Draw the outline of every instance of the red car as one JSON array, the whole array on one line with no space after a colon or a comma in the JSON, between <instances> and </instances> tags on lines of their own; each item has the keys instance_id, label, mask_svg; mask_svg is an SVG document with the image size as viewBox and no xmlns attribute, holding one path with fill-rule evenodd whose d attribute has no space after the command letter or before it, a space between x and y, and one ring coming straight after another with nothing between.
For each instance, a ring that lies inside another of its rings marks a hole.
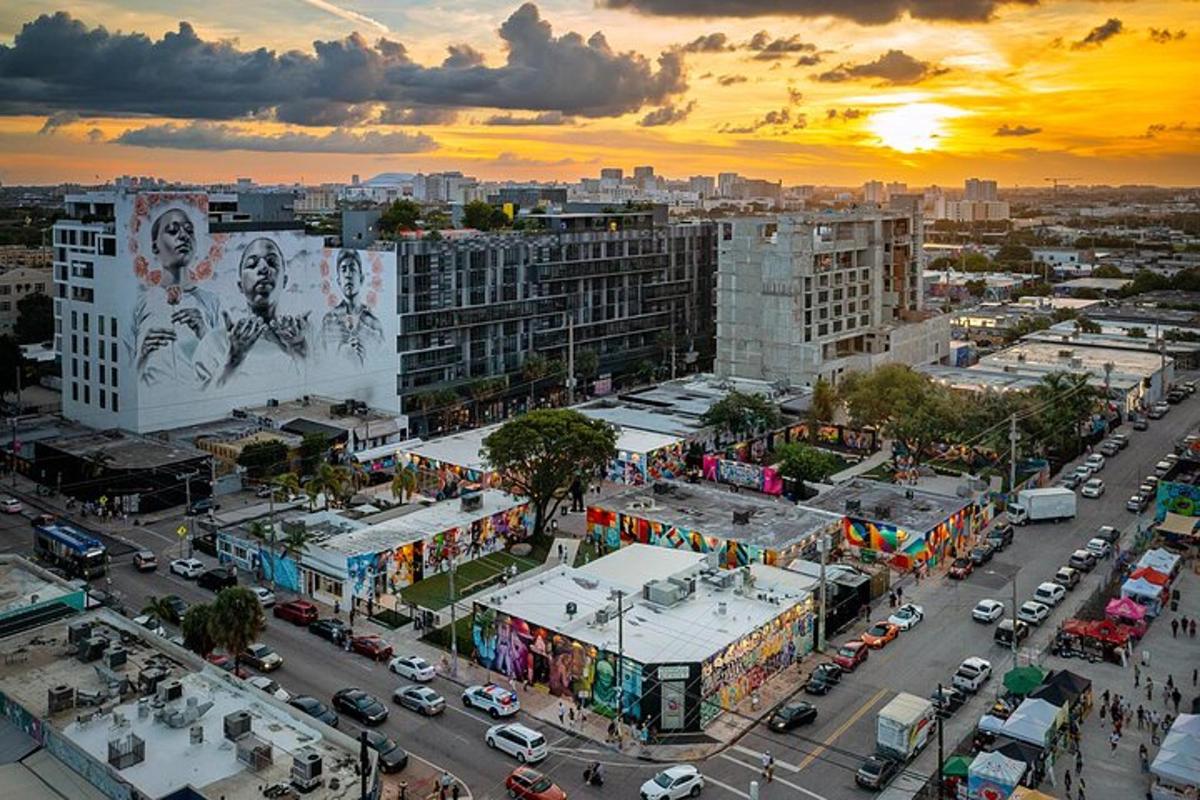
<instances>
[{"instance_id":1,"label":"red car","mask_svg":"<svg viewBox=\"0 0 1200 800\"><path fill-rule=\"evenodd\" d=\"M849 672L855 670L859 664L863 663L869 657L869 648L866 643L860 640L855 640L842 645L833 657L833 661L844 670Z\"/></svg>"},{"instance_id":2,"label":"red car","mask_svg":"<svg viewBox=\"0 0 1200 800\"><path fill-rule=\"evenodd\" d=\"M356 653L367 656L377 661L384 661L390 659L393 655L393 649L390 644L377 635L369 634L368 635L352 636L351 641L351 650Z\"/></svg>"},{"instance_id":3,"label":"red car","mask_svg":"<svg viewBox=\"0 0 1200 800\"><path fill-rule=\"evenodd\" d=\"M540 771L524 766L518 766L510 774L506 780L506 789L509 797L518 798L522 800L566 800L567 794Z\"/></svg>"},{"instance_id":4,"label":"red car","mask_svg":"<svg viewBox=\"0 0 1200 800\"><path fill-rule=\"evenodd\" d=\"M899 630L897 626L885 621L874 623L861 637L862 641L872 648L879 649L885 646L897 637Z\"/></svg>"},{"instance_id":5,"label":"red car","mask_svg":"<svg viewBox=\"0 0 1200 800\"><path fill-rule=\"evenodd\" d=\"M953 562L948 573L950 578L959 579L964 579L971 575L974 568L974 564L970 558L960 557Z\"/></svg>"},{"instance_id":6,"label":"red car","mask_svg":"<svg viewBox=\"0 0 1200 800\"><path fill-rule=\"evenodd\" d=\"M314 604L303 600L294 600L275 605L273 609L273 615L277 618L285 619L297 625L308 625L318 619L318 609Z\"/></svg>"},{"instance_id":7,"label":"red car","mask_svg":"<svg viewBox=\"0 0 1200 800\"><path fill-rule=\"evenodd\" d=\"M228 672L234 672L234 663L232 658L226 654L213 652L205 657L208 662ZM235 673L240 678L245 679L251 676L249 671L242 666L238 666Z\"/></svg>"}]
</instances>

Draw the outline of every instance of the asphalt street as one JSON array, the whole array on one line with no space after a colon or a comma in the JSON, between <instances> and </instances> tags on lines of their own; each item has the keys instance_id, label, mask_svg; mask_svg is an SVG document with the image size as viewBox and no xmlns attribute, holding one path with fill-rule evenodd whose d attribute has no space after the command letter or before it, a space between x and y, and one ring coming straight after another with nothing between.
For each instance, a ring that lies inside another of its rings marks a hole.
<instances>
[{"instance_id":1,"label":"asphalt street","mask_svg":"<svg viewBox=\"0 0 1200 800\"><path fill-rule=\"evenodd\" d=\"M961 660L974 654L991 660L997 677L945 726L947 744L965 736L999 684L998 678L1011 664L1011 652L992 643L992 628L972 621L969 610L985 596L1010 604L1014 576L1021 603L1103 524L1129 526L1136 518L1123 507L1130 494L1177 439L1200 423L1200 398L1192 396L1144 432L1131 432L1131 446L1109 461L1101 474L1108 488L1096 501L1080 497L1078 518L1067 523L1018 527L1014 543L964 582L934 576L917 585L904 581L905 599L925 606L926 620L882 650L873 652L868 661L826 697L810 698L820 711L816 723L791 734L774 734L757 725L733 745L699 765L708 780L705 796L749 798L749 783L759 778L761 752L770 750L777 764L773 783L761 787L760 796L836 800L868 796L854 785L853 775L862 759L874 749L875 713L900 690L926 697L939 681L947 682ZM392 690L403 682L381 665L341 651L299 627L270 617L264 639L284 658L284 666L272 675L288 692L310 694L328 702L336 689L356 685L388 701L393 712L383 729L414 755L450 772L467 784L474 798L502 798L504 779L516 761L484 746L484 732L494 722L484 714L463 709L458 686L438 678L432 686L447 697L447 713L430 720L389 703ZM574 798L638 797L638 786L660 768L547 726L522 714L521 721L544 732L551 745L551 756L540 766ZM177 520L167 519L152 527L129 527L122 535L160 555L161 567L156 573L136 573L127 554L113 560L112 585L133 614L149 595L177 594L190 603L211 600L212 594L166 571L166 561L178 556ZM0 518L0 551L28 553L31 536L27 512ZM596 758L605 762L607 782L603 790L584 786L580 775L585 765ZM1053 627L1069 614L1062 605L1035 633L1031 643L1041 645L1053 635ZM913 772L932 773L937 763L933 746L911 768ZM1079 598L1100 580L1099 568L1067 599ZM886 602L871 619L887 617ZM343 717L342 729L354 730L356 725ZM207 565L214 560L197 554Z\"/></svg>"}]
</instances>

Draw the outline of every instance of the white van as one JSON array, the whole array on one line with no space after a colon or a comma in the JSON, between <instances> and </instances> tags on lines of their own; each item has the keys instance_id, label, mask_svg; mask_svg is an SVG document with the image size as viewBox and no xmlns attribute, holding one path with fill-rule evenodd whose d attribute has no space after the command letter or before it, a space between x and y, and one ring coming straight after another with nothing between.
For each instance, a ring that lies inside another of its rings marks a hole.
<instances>
[{"instance_id":1,"label":"white van","mask_svg":"<svg viewBox=\"0 0 1200 800\"><path fill-rule=\"evenodd\" d=\"M533 763L543 760L548 753L546 740L542 734L535 730L519 723L493 725L486 731L485 740L488 747L500 750L514 757L522 763Z\"/></svg>"}]
</instances>

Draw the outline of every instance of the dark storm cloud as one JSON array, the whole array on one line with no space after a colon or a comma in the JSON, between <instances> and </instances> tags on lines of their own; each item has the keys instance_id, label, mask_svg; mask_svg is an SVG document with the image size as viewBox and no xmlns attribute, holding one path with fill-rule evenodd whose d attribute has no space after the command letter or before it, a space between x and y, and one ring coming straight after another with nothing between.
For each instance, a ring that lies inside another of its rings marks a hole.
<instances>
[{"instance_id":1,"label":"dark storm cloud","mask_svg":"<svg viewBox=\"0 0 1200 800\"><path fill-rule=\"evenodd\" d=\"M687 53L702 53L725 52L736 48L730 43L726 34L718 32L699 37L680 47L681 51Z\"/></svg>"},{"instance_id":2,"label":"dark storm cloud","mask_svg":"<svg viewBox=\"0 0 1200 800\"><path fill-rule=\"evenodd\" d=\"M997 10L1007 5L1036 5L1037 0L594 0L598 7L630 10L646 14L687 17L745 17L778 16L813 17L830 16L846 19L862 24L886 24L907 14L915 19L969 22L984 22L991 18Z\"/></svg>"},{"instance_id":3,"label":"dark storm cloud","mask_svg":"<svg viewBox=\"0 0 1200 800\"><path fill-rule=\"evenodd\" d=\"M818 81L835 83L853 80L877 78L888 84L897 85L913 84L947 72L945 68L939 68L928 62L922 61L900 50L890 50L874 61L861 64L843 64L833 69L815 76Z\"/></svg>"},{"instance_id":4,"label":"dark storm cloud","mask_svg":"<svg viewBox=\"0 0 1200 800\"><path fill-rule=\"evenodd\" d=\"M241 150L273 152L384 154L426 152L437 148L435 141L424 134L390 133L375 131L359 134L340 128L321 136L300 132L289 132L273 135L261 134L222 123L206 121L194 121L186 124L167 123L128 130L114 139L113 143L137 147L194 150Z\"/></svg>"},{"instance_id":5,"label":"dark storm cloud","mask_svg":"<svg viewBox=\"0 0 1200 800\"><path fill-rule=\"evenodd\" d=\"M1021 125L1011 126L1007 124L1002 124L992 135L999 137L1021 137L1033 135L1041 132L1043 128Z\"/></svg>"},{"instance_id":6,"label":"dark storm cloud","mask_svg":"<svg viewBox=\"0 0 1200 800\"><path fill-rule=\"evenodd\" d=\"M38 132L45 135L51 135L56 132L59 128L68 126L80 120L80 116L77 113L68 111L62 111L49 115L42 127Z\"/></svg>"},{"instance_id":7,"label":"dark storm cloud","mask_svg":"<svg viewBox=\"0 0 1200 800\"><path fill-rule=\"evenodd\" d=\"M822 62L822 56L818 54L807 54L799 57L795 63L795 66L806 67L816 66Z\"/></svg>"},{"instance_id":8,"label":"dark storm cloud","mask_svg":"<svg viewBox=\"0 0 1200 800\"><path fill-rule=\"evenodd\" d=\"M374 122L385 125L407 125L416 126L453 124L458 118L459 112L453 109L426 107L406 108L386 107Z\"/></svg>"},{"instance_id":9,"label":"dark storm cloud","mask_svg":"<svg viewBox=\"0 0 1200 800\"><path fill-rule=\"evenodd\" d=\"M672 125L686 120L697 104L694 100L683 106L668 105L654 110L645 115L637 124L642 127L654 127Z\"/></svg>"},{"instance_id":10,"label":"dark storm cloud","mask_svg":"<svg viewBox=\"0 0 1200 800\"><path fill-rule=\"evenodd\" d=\"M494 115L483 120L483 124L491 126L557 126L573 124L573 120L557 111L552 111L530 116L519 116L511 114Z\"/></svg>"},{"instance_id":11,"label":"dark storm cloud","mask_svg":"<svg viewBox=\"0 0 1200 800\"><path fill-rule=\"evenodd\" d=\"M1168 29L1162 29L1151 27L1149 30L1149 37L1152 42L1159 44L1165 44L1186 38L1187 32L1181 29L1174 32Z\"/></svg>"},{"instance_id":12,"label":"dark storm cloud","mask_svg":"<svg viewBox=\"0 0 1200 800\"><path fill-rule=\"evenodd\" d=\"M747 125L737 126L727 124L718 128L718 132L729 134L746 134L753 133L765 128L776 128L801 129L807 127L807 116L802 113L793 116L792 111L787 108L769 111L762 117L753 121Z\"/></svg>"},{"instance_id":13,"label":"dark storm cloud","mask_svg":"<svg viewBox=\"0 0 1200 800\"><path fill-rule=\"evenodd\" d=\"M762 30L744 45L747 50L756 51L755 59L766 61L782 59L794 53L809 53L817 51L816 45L803 41L798 34L785 38L772 38L768 32Z\"/></svg>"},{"instance_id":14,"label":"dark storm cloud","mask_svg":"<svg viewBox=\"0 0 1200 800\"><path fill-rule=\"evenodd\" d=\"M1109 18L1106 22L1092 29L1083 39L1072 44L1071 48L1077 50L1098 47L1108 40L1121 33L1124 29L1122 21L1117 18Z\"/></svg>"},{"instance_id":15,"label":"dark storm cloud","mask_svg":"<svg viewBox=\"0 0 1200 800\"><path fill-rule=\"evenodd\" d=\"M63 12L27 23L9 46L0 46L0 115L72 111L88 116L142 114L188 119L229 120L274 113L300 124L348 124L361 118L361 106L380 104L399 107L473 107L558 112L592 117L617 116L651 105L660 106L687 88L682 56L677 50L660 53L656 65L639 53L614 51L600 32L586 39L572 31L556 37L533 3L525 3L502 24L499 33L507 54L503 66L485 67L479 53L464 45L453 46L443 64L430 67L413 62L402 43L384 39L371 43L357 33L340 40L314 42L312 52L241 49L235 41L204 41L186 21L157 41L142 34L112 33L102 27L90 28Z\"/></svg>"},{"instance_id":16,"label":"dark storm cloud","mask_svg":"<svg viewBox=\"0 0 1200 800\"><path fill-rule=\"evenodd\" d=\"M748 81L747 76L736 74L722 75L717 80L718 84L722 86L729 86L744 83Z\"/></svg>"},{"instance_id":17,"label":"dark storm cloud","mask_svg":"<svg viewBox=\"0 0 1200 800\"><path fill-rule=\"evenodd\" d=\"M787 86L788 100L790 104L795 105L801 103L803 99L803 92L793 86Z\"/></svg>"}]
</instances>

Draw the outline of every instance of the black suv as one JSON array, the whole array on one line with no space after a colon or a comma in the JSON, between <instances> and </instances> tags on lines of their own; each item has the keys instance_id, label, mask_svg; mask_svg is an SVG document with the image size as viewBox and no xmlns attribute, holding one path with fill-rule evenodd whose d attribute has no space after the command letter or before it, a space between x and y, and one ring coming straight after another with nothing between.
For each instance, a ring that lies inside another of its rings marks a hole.
<instances>
[{"instance_id":1,"label":"black suv","mask_svg":"<svg viewBox=\"0 0 1200 800\"><path fill-rule=\"evenodd\" d=\"M1013 542L1013 529L1012 525L1008 523L1004 523L996 526L988 533L987 538L988 543L992 545L995 551L1000 552Z\"/></svg>"},{"instance_id":2,"label":"black suv","mask_svg":"<svg viewBox=\"0 0 1200 800\"><path fill-rule=\"evenodd\" d=\"M215 568L206 571L199 576L196 582L199 587L208 589L214 592L237 585L237 576L224 568Z\"/></svg>"}]
</instances>

